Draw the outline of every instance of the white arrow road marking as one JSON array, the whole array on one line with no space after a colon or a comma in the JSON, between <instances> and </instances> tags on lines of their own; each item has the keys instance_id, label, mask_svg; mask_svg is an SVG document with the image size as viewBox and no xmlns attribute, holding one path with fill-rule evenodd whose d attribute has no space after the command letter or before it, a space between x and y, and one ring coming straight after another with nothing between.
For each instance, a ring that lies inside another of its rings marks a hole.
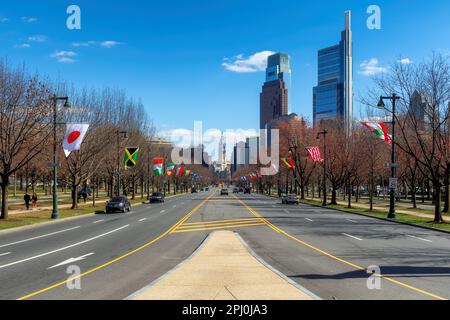
<instances>
[{"instance_id":1,"label":"white arrow road marking","mask_svg":"<svg viewBox=\"0 0 450 320\"><path fill-rule=\"evenodd\" d=\"M0 269L1 269L18 264L32 260L45 256L58 252L72 248L92 241L121 230L130 226L131 225L125 225L125 226L118 228L108 232L80 242L72 244L68 246L58 249L44 253L31 257L21 260L17 261L4 265L0 265Z\"/></svg>"},{"instance_id":2,"label":"white arrow road marking","mask_svg":"<svg viewBox=\"0 0 450 320\"><path fill-rule=\"evenodd\" d=\"M429 243L433 242L433 241L426 239L415 236L409 235L405 235L408 237L419 240L429 242L431 242Z\"/></svg>"},{"instance_id":3,"label":"white arrow road marking","mask_svg":"<svg viewBox=\"0 0 450 320\"><path fill-rule=\"evenodd\" d=\"M84 260L89 256L93 255L95 253L90 253L83 256L76 258L71 258L62 262L58 264L48 268L47 270L48 270L61 266L73 263L79 261Z\"/></svg>"},{"instance_id":4,"label":"white arrow road marking","mask_svg":"<svg viewBox=\"0 0 450 320\"><path fill-rule=\"evenodd\" d=\"M47 237L65 232L71 231L76 229L80 228L80 226L76 226L76 227L71 228L47 234L31 238L18 241L15 242L2 245L0 245L0 248L4 248L5 247L14 245L30 241L42 238Z\"/></svg>"},{"instance_id":5,"label":"white arrow road marking","mask_svg":"<svg viewBox=\"0 0 450 320\"><path fill-rule=\"evenodd\" d=\"M11 254L11 252L5 252L7 253L2 253L1 252L0 257L2 256L5 256Z\"/></svg>"},{"instance_id":6,"label":"white arrow road marking","mask_svg":"<svg viewBox=\"0 0 450 320\"><path fill-rule=\"evenodd\" d=\"M314 220L307 218L304 219L311 222L314 222Z\"/></svg>"},{"instance_id":7,"label":"white arrow road marking","mask_svg":"<svg viewBox=\"0 0 450 320\"><path fill-rule=\"evenodd\" d=\"M357 237L344 233L342 234L348 237L352 238L359 241L363 241L363 239Z\"/></svg>"},{"instance_id":8,"label":"white arrow road marking","mask_svg":"<svg viewBox=\"0 0 450 320\"><path fill-rule=\"evenodd\" d=\"M92 223L95 224L105 221L103 218L102 220L99 220Z\"/></svg>"}]
</instances>

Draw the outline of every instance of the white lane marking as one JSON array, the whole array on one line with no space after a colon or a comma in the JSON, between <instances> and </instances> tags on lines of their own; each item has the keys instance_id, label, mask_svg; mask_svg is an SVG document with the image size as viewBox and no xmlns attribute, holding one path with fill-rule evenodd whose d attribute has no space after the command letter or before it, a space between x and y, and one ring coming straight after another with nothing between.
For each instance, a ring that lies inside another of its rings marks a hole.
<instances>
[{"instance_id":1,"label":"white lane marking","mask_svg":"<svg viewBox=\"0 0 450 320\"><path fill-rule=\"evenodd\" d=\"M363 239L350 235L346 233L342 233L343 235L354 239L359 241L363 241Z\"/></svg>"},{"instance_id":2,"label":"white lane marking","mask_svg":"<svg viewBox=\"0 0 450 320\"><path fill-rule=\"evenodd\" d=\"M72 248L100 238L113 233L121 230L130 226L129 224L113 230L97 236L88 239L77 243L72 244L68 246L62 248L47 252L31 257L21 260L17 261L4 265L0 265L0 269L1 269L18 264L32 260L45 256L58 252Z\"/></svg>"},{"instance_id":3,"label":"white lane marking","mask_svg":"<svg viewBox=\"0 0 450 320\"><path fill-rule=\"evenodd\" d=\"M304 219L311 222L314 222L314 220L307 218Z\"/></svg>"},{"instance_id":4,"label":"white lane marking","mask_svg":"<svg viewBox=\"0 0 450 320\"><path fill-rule=\"evenodd\" d=\"M345 219L348 221L354 223L359 223L357 221L349 219Z\"/></svg>"},{"instance_id":5,"label":"white lane marking","mask_svg":"<svg viewBox=\"0 0 450 320\"><path fill-rule=\"evenodd\" d=\"M79 261L84 260L89 256L93 255L95 253L91 253L84 255L77 258L71 258L64 261L58 264L48 268L46 269L48 270L61 266L73 263Z\"/></svg>"},{"instance_id":6,"label":"white lane marking","mask_svg":"<svg viewBox=\"0 0 450 320\"><path fill-rule=\"evenodd\" d=\"M71 228L62 230L55 232L39 236L22 240L11 243L0 245L0 248L4 248L5 247L14 245L30 241L42 238L47 237L65 232L71 231L77 229L81 227L79 226L78 226Z\"/></svg>"},{"instance_id":7,"label":"white lane marking","mask_svg":"<svg viewBox=\"0 0 450 320\"><path fill-rule=\"evenodd\" d=\"M103 218L102 220L99 220L92 223L95 224L105 221Z\"/></svg>"},{"instance_id":8,"label":"white lane marking","mask_svg":"<svg viewBox=\"0 0 450 320\"><path fill-rule=\"evenodd\" d=\"M5 256L11 254L11 252L5 252L7 253L2 253L1 252L0 257Z\"/></svg>"},{"instance_id":9,"label":"white lane marking","mask_svg":"<svg viewBox=\"0 0 450 320\"><path fill-rule=\"evenodd\" d=\"M162 210L161 212L160 210L160 213L164 213L165 211L166 210Z\"/></svg>"},{"instance_id":10,"label":"white lane marking","mask_svg":"<svg viewBox=\"0 0 450 320\"><path fill-rule=\"evenodd\" d=\"M284 212L288 214L290 214L290 211L286 209L284 209Z\"/></svg>"},{"instance_id":11,"label":"white lane marking","mask_svg":"<svg viewBox=\"0 0 450 320\"><path fill-rule=\"evenodd\" d=\"M142 218L144 219L140 219L139 222L142 222L147 220L147 218Z\"/></svg>"},{"instance_id":12,"label":"white lane marking","mask_svg":"<svg viewBox=\"0 0 450 320\"><path fill-rule=\"evenodd\" d=\"M129 211L131 212L127 212L126 215L130 215L134 213L133 211Z\"/></svg>"},{"instance_id":13,"label":"white lane marking","mask_svg":"<svg viewBox=\"0 0 450 320\"><path fill-rule=\"evenodd\" d=\"M173 208L176 208L178 206L174 205L173 204Z\"/></svg>"},{"instance_id":14,"label":"white lane marking","mask_svg":"<svg viewBox=\"0 0 450 320\"><path fill-rule=\"evenodd\" d=\"M405 235L408 237L419 240L429 242L431 242L429 243L433 242L433 241L426 239L411 235Z\"/></svg>"}]
</instances>

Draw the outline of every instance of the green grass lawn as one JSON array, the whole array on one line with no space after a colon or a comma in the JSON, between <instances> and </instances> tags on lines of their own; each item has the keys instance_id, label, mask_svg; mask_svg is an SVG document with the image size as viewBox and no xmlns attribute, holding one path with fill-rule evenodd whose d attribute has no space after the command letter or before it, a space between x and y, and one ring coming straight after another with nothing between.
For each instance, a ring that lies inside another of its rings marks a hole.
<instances>
[{"instance_id":1,"label":"green grass lawn","mask_svg":"<svg viewBox=\"0 0 450 320\"><path fill-rule=\"evenodd\" d=\"M441 230L450 231L450 223L438 224L433 223L430 218L425 218L404 214L399 214L398 212L396 220L402 222L423 226L429 227ZM339 205L329 205L328 208L335 209L346 212L363 214L376 217L386 218L388 211L383 212L379 211L370 211L364 208L352 208L350 209L345 206ZM323 201L315 200L304 200L301 202L308 204L317 205L321 205ZM424 213L430 213L428 210Z\"/></svg>"}]
</instances>

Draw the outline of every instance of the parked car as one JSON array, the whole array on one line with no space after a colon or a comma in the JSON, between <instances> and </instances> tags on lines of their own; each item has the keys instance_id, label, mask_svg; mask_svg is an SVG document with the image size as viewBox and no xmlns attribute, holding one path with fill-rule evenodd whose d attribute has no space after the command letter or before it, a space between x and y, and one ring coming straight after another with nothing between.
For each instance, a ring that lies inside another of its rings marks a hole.
<instances>
[{"instance_id":1,"label":"parked car","mask_svg":"<svg viewBox=\"0 0 450 320\"><path fill-rule=\"evenodd\" d=\"M165 198L163 193L159 192L156 192L152 194L150 198L150 203L163 203L165 202Z\"/></svg>"},{"instance_id":2,"label":"parked car","mask_svg":"<svg viewBox=\"0 0 450 320\"><path fill-rule=\"evenodd\" d=\"M198 192L196 188L192 188L191 191L192 195L193 194L199 193Z\"/></svg>"},{"instance_id":3,"label":"parked car","mask_svg":"<svg viewBox=\"0 0 450 320\"><path fill-rule=\"evenodd\" d=\"M244 188L239 188L239 193L244 193Z\"/></svg>"},{"instance_id":4,"label":"parked car","mask_svg":"<svg viewBox=\"0 0 450 320\"><path fill-rule=\"evenodd\" d=\"M295 194L287 194L289 195L284 195L282 198L282 204L294 204L298 205L300 204L299 197Z\"/></svg>"},{"instance_id":5,"label":"parked car","mask_svg":"<svg viewBox=\"0 0 450 320\"><path fill-rule=\"evenodd\" d=\"M233 191L234 194L238 194L239 192L239 188L234 188Z\"/></svg>"},{"instance_id":6,"label":"parked car","mask_svg":"<svg viewBox=\"0 0 450 320\"><path fill-rule=\"evenodd\" d=\"M228 189L222 189L221 192L221 196L226 195L228 196L229 194Z\"/></svg>"},{"instance_id":7,"label":"parked car","mask_svg":"<svg viewBox=\"0 0 450 320\"><path fill-rule=\"evenodd\" d=\"M123 196L119 196L121 197L115 197L106 203L106 210L105 210L107 214L110 213L119 211L120 212L124 213L128 211L129 213L131 210L131 205L127 197Z\"/></svg>"},{"instance_id":8,"label":"parked car","mask_svg":"<svg viewBox=\"0 0 450 320\"><path fill-rule=\"evenodd\" d=\"M244 194L251 194L251 188L245 188L244 190Z\"/></svg>"}]
</instances>

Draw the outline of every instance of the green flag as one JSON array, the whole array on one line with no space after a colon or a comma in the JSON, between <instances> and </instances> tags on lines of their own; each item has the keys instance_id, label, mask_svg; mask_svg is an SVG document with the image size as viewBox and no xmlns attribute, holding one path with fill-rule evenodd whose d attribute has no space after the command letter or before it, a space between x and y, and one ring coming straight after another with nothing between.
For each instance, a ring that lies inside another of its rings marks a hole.
<instances>
[{"instance_id":1,"label":"green flag","mask_svg":"<svg viewBox=\"0 0 450 320\"><path fill-rule=\"evenodd\" d=\"M140 150L139 147L133 147L131 148L125 148L125 152L124 161L125 171L127 168L131 168L136 166L139 150Z\"/></svg>"}]
</instances>

